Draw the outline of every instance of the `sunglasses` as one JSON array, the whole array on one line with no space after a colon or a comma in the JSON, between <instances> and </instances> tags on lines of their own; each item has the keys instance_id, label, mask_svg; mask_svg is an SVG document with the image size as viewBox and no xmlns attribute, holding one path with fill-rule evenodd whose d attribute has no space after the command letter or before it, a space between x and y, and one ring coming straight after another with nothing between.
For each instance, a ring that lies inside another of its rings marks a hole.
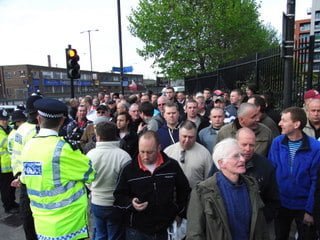
<instances>
[{"instance_id":1,"label":"sunglasses","mask_svg":"<svg viewBox=\"0 0 320 240\"><path fill-rule=\"evenodd\" d=\"M105 114L105 111L97 111L98 114Z\"/></svg>"}]
</instances>

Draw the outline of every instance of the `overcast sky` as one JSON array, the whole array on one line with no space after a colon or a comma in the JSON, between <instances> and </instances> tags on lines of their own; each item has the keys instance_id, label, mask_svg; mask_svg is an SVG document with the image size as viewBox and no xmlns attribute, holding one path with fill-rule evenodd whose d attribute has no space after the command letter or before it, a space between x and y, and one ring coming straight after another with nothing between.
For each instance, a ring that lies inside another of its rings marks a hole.
<instances>
[{"instance_id":1,"label":"overcast sky","mask_svg":"<svg viewBox=\"0 0 320 240\"><path fill-rule=\"evenodd\" d=\"M79 34L83 31L99 29L99 32L91 32L91 38L93 70L100 71L110 71L113 66L119 66L118 28L117 13L117 0L5 0L0 0L0 65L30 64L47 66L47 55L51 55L52 66L65 68L65 48L70 44L77 49L80 56L81 69L90 70L89 39L87 32ZM123 66L133 66L135 74L144 74L144 78L155 78L150 60L146 61L136 53L136 49L143 45L139 40L131 36L127 29L128 24L127 17L133 8L137 6L139 0L121 0L123 55ZM282 28L282 12L286 10L287 0L261 0L260 14L263 21L272 25L280 32ZM311 7L311 0L296 0L296 19L307 18L307 9Z\"/></svg>"}]
</instances>

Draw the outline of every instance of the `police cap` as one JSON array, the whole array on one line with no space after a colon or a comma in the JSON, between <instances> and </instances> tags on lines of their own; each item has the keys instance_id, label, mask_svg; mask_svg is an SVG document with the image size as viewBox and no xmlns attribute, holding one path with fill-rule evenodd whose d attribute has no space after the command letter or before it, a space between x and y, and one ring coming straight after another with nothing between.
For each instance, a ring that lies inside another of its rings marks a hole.
<instances>
[{"instance_id":1,"label":"police cap","mask_svg":"<svg viewBox=\"0 0 320 240\"><path fill-rule=\"evenodd\" d=\"M26 102L26 108L25 113L32 113L36 112L36 110L34 106L34 102L40 99L42 99L42 97L37 95L33 95L29 97Z\"/></svg>"},{"instance_id":2,"label":"police cap","mask_svg":"<svg viewBox=\"0 0 320 240\"><path fill-rule=\"evenodd\" d=\"M9 115L7 111L4 109L0 109L0 120L8 120L9 119Z\"/></svg>"},{"instance_id":3,"label":"police cap","mask_svg":"<svg viewBox=\"0 0 320 240\"><path fill-rule=\"evenodd\" d=\"M23 110L14 110L16 111L12 112L11 117L11 122L13 123L21 121L26 121L27 118L26 117L24 113L23 114Z\"/></svg>"},{"instance_id":4,"label":"police cap","mask_svg":"<svg viewBox=\"0 0 320 240\"><path fill-rule=\"evenodd\" d=\"M39 115L46 118L52 118L50 119L60 118L67 115L67 111L68 111L66 104L56 99L46 98L42 98L44 99L40 99L34 102L34 106L37 110Z\"/></svg>"}]
</instances>

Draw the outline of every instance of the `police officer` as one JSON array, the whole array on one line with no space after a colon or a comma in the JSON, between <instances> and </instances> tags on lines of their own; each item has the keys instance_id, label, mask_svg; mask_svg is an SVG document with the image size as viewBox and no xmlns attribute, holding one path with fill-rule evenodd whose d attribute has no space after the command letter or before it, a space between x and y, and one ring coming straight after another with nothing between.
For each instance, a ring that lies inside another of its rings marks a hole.
<instances>
[{"instance_id":1,"label":"police officer","mask_svg":"<svg viewBox=\"0 0 320 240\"><path fill-rule=\"evenodd\" d=\"M39 133L33 138L26 143L21 154L21 161L23 165L23 171L20 179L27 187L37 235L38 239L86 239L88 236L88 225L87 213L88 201L86 192L85 183L89 183L93 181L95 177L95 172L92 167L90 159L81 153L79 149L74 149L70 144L61 137L58 136L58 132L63 123L67 108L65 104L55 99L40 99L35 102L34 105L38 112L38 119L40 127Z\"/></svg>"},{"instance_id":2,"label":"police officer","mask_svg":"<svg viewBox=\"0 0 320 240\"><path fill-rule=\"evenodd\" d=\"M38 128L37 111L32 104L37 100L43 97L36 95L31 95L26 102L26 108L25 112L27 116L27 122L23 123L16 131L15 137L12 148L11 163L12 168L15 180L10 184L15 187L20 187L20 215L22 219L26 240L37 240L37 238L34 226L34 222L31 211L29 198L28 198L26 186L23 184L20 185L19 177L21 173L22 169L22 165L20 159L22 150L25 144L33 137L37 134Z\"/></svg>"},{"instance_id":3,"label":"police officer","mask_svg":"<svg viewBox=\"0 0 320 240\"><path fill-rule=\"evenodd\" d=\"M10 185L13 180L13 177L11 165L11 158L9 153L7 149L8 140L8 136L12 128L8 126L9 115L5 109L1 109L0 112L0 185L1 199L6 213L18 213L18 205L15 201L15 188L11 187Z\"/></svg>"}]
</instances>

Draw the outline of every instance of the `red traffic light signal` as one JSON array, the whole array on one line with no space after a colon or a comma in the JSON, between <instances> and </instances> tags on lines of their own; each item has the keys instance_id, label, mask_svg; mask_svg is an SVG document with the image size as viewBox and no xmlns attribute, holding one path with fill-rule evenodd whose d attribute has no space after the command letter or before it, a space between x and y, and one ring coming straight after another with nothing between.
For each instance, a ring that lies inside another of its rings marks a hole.
<instances>
[{"instance_id":1,"label":"red traffic light signal","mask_svg":"<svg viewBox=\"0 0 320 240\"><path fill-rule=\"evenodd\" d=\"M80 66L78 62L80 58L79 57L77 53L77 51L78 50L69 48L67 49L66 50L66 58L67 72L68 78L77 79L81 78L80 77Z\"/></svg>"}]
</instances>

